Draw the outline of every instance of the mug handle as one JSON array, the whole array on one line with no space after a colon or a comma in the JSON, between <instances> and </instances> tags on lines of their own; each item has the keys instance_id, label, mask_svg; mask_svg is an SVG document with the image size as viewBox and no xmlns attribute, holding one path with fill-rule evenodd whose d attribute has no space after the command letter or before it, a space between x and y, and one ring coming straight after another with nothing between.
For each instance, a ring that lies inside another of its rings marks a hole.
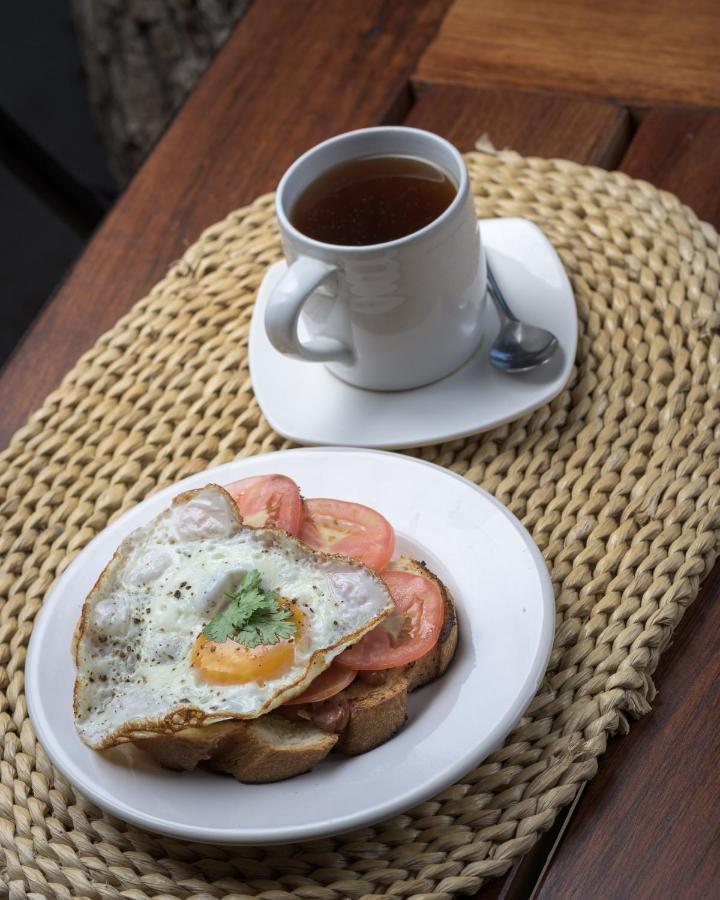
<instances>
[{"instance_id":1,"label":"mug handle","mask_svg":"<svg viewBox=\"0 0 720 900\"><path fill-rule=\"evenodd\" d=\"M319 336L304 342L300 340L298 333L298 322L303 305L315 289L323 282L338 271L337 267L312 257L299 256L288 268L270 295L265 312L265 328L271 344L281 353L299 359L322 362L336 361L351 363L355 357L350 346L335 338Z\"/></svg>"}]
</instances>

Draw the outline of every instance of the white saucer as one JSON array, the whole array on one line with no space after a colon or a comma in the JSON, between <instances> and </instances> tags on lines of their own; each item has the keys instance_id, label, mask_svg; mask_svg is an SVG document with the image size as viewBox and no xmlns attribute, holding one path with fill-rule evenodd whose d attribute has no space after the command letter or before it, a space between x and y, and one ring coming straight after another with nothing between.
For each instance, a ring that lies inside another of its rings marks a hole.
<instances>
[{"instance_id":1,"label":"white saucer","mask_svg":"<svg viewBox=\"0 0 720 900\"><path fill-rule=\"evenodd\" d=\"M553 640L555 613L554 595L543 557L522 525L496 499L448 470L400 455L348 449L303 448L240 460L192 476L152 496L113 522L70 564L47 597L33 629L25 670L27 698L35 732L55 766L77 789L109 812L144 828L187 839L215 843L274 843L320 837L368 825L418 804L462 777L503 741L531 701L543 676ZM333 754L305 775L271 785L245 785L204 770L182 773L163 770L132 745L99 753L82 744L74 728L72 706L74 667L70 649L72 634L85 597L121 540L166 507L176 493L212 482L223 484L245 476L281 472L295 479L306 496L335 497L368 504L383 513L396 528L398 553L426 560L451 590L458 610L460 645L444 677L411 695L407 725L386 744L355 758Z\"/></svg>"},{"instance_id":2,"label":"white saucer","mask_svg":"<svg viewBox=\"0 0 720 900\"><path fill-rule=\"evenodd\" d=\"M293 360L277 352L268 341L263 322L267 298L287 267L285 261L274 264L262 282L252 319L249 347L249 364L255 394L266 419L276 432L300 444L358 446L389 449L419 446L478 433L514 419L545 404L560 392L570 377L577 343L577 319L573 291L559 257L541 230L528 220L518 219L480 220L481 237L493 272L519 317L554 331L561 348L550 362L533 372L512 374L499 372L490 365L489 348L500 326L493 303L486 303L486 334L476 354L458 372L424 388L399 392L377 392L355 388L334 377L322 364Z\"/></svg>"}]
</instances>

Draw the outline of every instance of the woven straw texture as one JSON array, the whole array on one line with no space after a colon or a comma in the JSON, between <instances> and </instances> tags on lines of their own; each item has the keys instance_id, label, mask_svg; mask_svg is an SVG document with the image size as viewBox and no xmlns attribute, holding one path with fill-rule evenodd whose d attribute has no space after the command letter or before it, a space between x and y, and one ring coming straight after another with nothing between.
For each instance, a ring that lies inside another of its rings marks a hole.
<instances>
[{"instance_id":1,"label":"woven straw texture","mask_svg":"<svg viewBox=\"0 0 720 900\"><path fill-rule=\"evenodd\" d=\"M650 674L716 556L720 534L720 326L718 235L675 198L618 173L502 152L467 155L480 216L525 216L540 224L557 249L572 279L581 323L576 367L567 388L548 406L490 433L412 452L461 474L492 492L526 524L548 561L557 598L557 631L548 674L531 707L502 749L442 795L385 823L340 838L291 847L233 849L198 845L155 836L104 815L56 774L33 734L23 692L23 664L33 619L55 577L102 527L156 489L217 463L288 446L265 423L253 395L247 367L247 334L254 298L266 267L281 256L270 195L209 228L162 281L85 356L16 437L0 460L1 728L0 841L5 859L3 881L11 898L263 898L267 900L408 897L438 900L476 891L487 878L504 874L593 776L609 735L628 730L628 717L648 712L654 693Z\"/></svg>"}]
</instances>

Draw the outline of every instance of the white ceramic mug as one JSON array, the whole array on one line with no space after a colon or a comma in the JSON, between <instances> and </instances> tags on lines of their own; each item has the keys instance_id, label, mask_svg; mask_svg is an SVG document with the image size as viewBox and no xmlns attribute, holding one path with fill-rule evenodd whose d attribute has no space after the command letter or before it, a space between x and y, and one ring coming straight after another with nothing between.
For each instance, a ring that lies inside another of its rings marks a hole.
<instances>
[{"instance_id":1,"label":"white ceramic mug","mask_svg":"<svg viewBox=\"0 0 720 900\"><path fill-rule=\"evenodd\" d=\"M486 267L464 159L453 145L433 133L405 127L376 127L350 132L321 143L301 156L285 173L277 190L276 207L288 268L269 299L264 322L270 341L278 351L297 358L325 363L333 374L358 387L379 390L398 390L418 387L444 377L460 367L476 351L482 336L481 316L485 301ZM306 188L330 168L356 158L380 154L418 157L440 167L454 182L458 192L449 207L429 225L402 238L385 243L361 246L342 246L317 241L301 233L290 221L294 204Z\"/></svg>"}]
</instances>

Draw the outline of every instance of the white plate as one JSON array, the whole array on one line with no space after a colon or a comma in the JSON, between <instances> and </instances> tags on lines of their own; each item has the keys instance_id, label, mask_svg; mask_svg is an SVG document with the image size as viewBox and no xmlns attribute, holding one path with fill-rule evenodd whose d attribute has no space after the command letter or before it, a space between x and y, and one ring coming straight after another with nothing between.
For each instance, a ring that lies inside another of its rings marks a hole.
<instances>
[{"instance_id":1,"label":"white plate","mask_svg":"<svg viewBox=\"0 0 720 900\"><path fill-rule=\"evenodd\" d=\"M237 461L185 479L134 507L97 536L60 577L44 604L32 633L26 668L27 697L34 730L54 764L76 788L106 810L143 828L192 840L228 843L271 843L314 838L363 826L406 810L456 781L502 742L534 695L545 670L553 638L555 607L551 583L542 556L523 527L499 502L467 481L439 467L399 455L356 449L295 449ZM398 551L427 561L452 591L459 612L460 644L453 663L441 680L412 694L407 725L391 741L368 753L351 759L334 754L309 773L284 782L266 785L244 785L205 770L179 774L161 769L135 748L127 746L100 753L87 748L76 735L72 713L73 664L70 653L71 636L85 597L121 539L165 508L176 493L211 482L225 483L248 475L281 472L296 480L306 496L329 496L365 503L380 510L398 530Z\"/></svg>"},{"instance_id":2,"label":"white plate","mask_svg":"<svg viewBox=\"0 0 720 900\"><path fill-rule=\"evenodd\" d=\"M559 256L540 229L531 222L521 219L480 220L480 232L490 265L517 316L549 329L558 337L560 348L551 361L533 372L512 374L498 371L489 362L489 348L500 327L494 305L488 300L485 309L485 337L472 359L451 376L423 388L398 392L379 392L355 388L336 378L321 364L290 359L271 347L264 328L264 314L268 296L287 268L284 261L270 267L260 288L251 324L249 348L249 364L255 394L266 419L276 432L300 444L358 446L381 448L414 447L481 432L514 419L545 404L562 390L571 374L577 343L577 318L573 292Z\"/></svg>"}]
</instances>

